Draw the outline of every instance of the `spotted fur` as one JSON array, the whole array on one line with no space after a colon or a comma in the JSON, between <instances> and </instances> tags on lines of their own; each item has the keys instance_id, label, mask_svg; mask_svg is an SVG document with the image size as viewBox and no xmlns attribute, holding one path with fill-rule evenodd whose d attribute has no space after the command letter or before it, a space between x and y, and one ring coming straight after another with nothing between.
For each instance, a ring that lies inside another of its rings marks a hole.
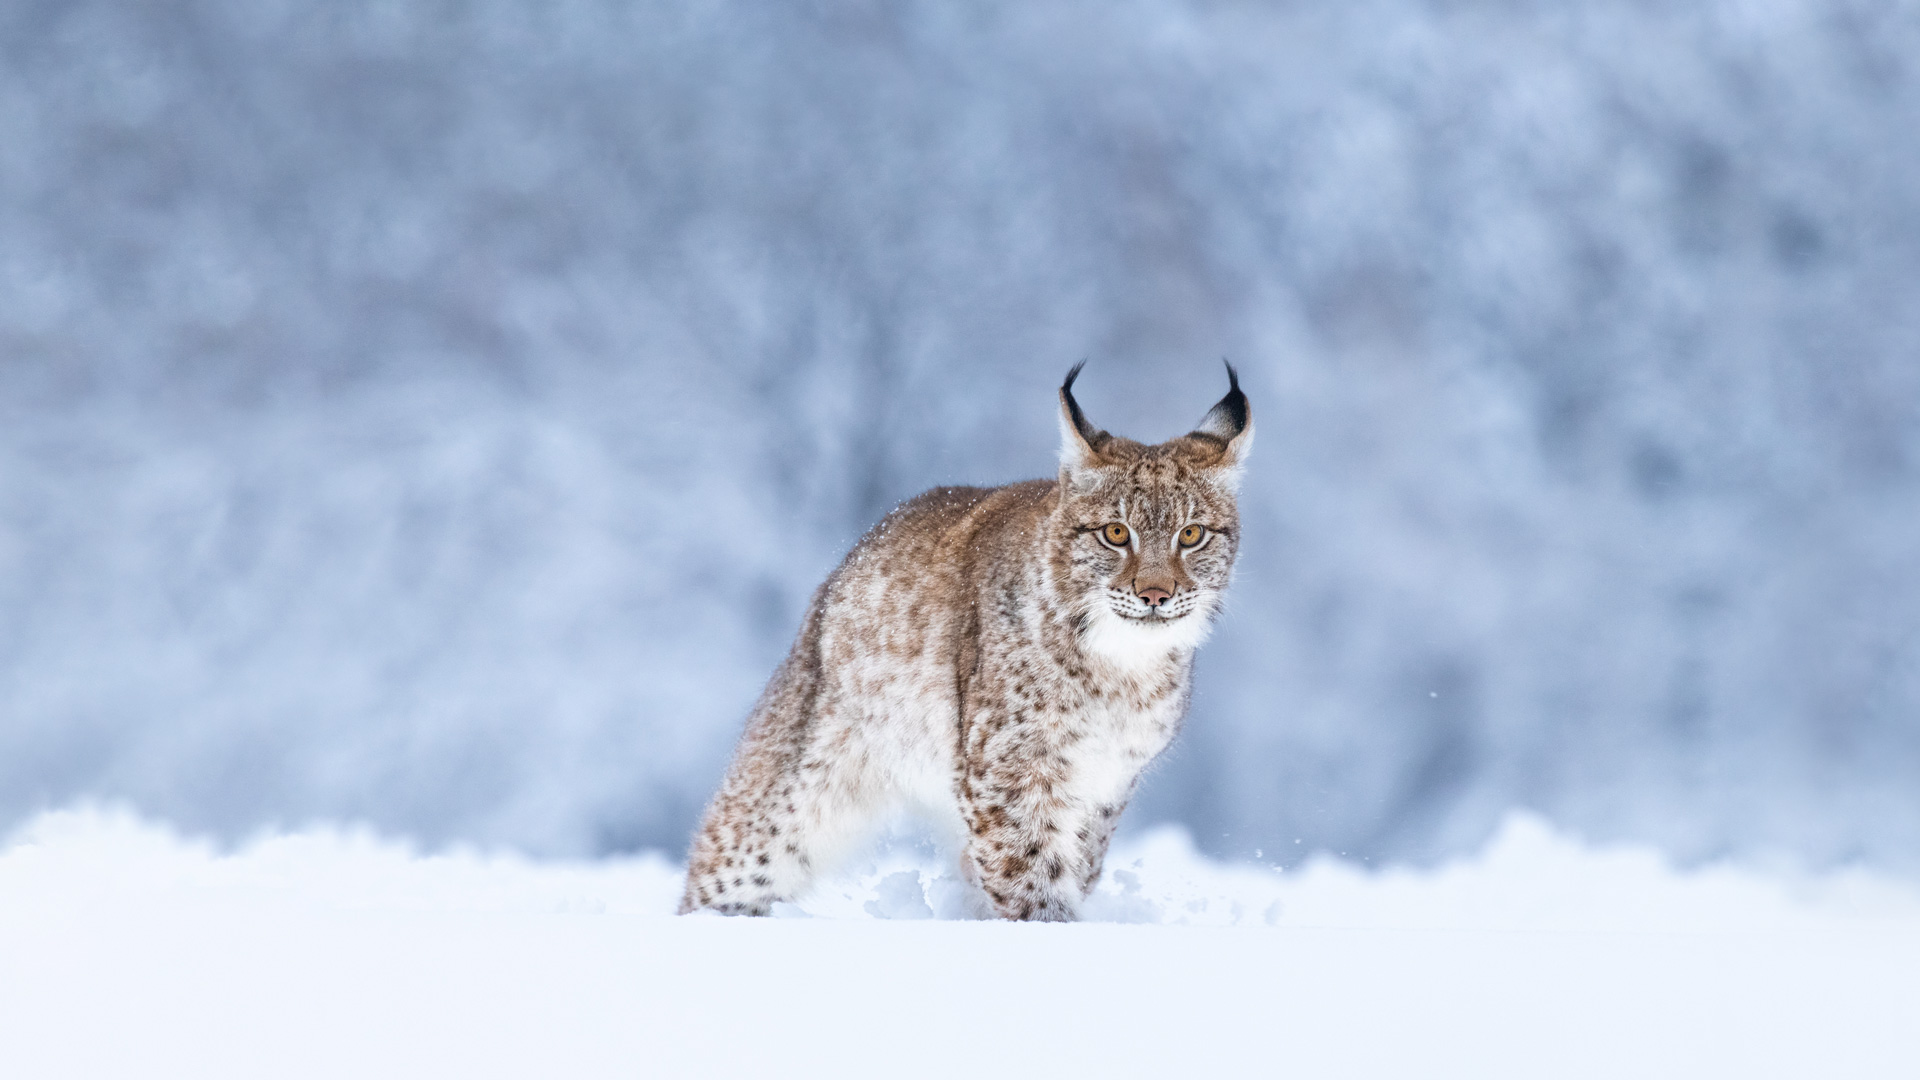
<instances>
[{"instance_id":1,"label":"spotted fur","mask_svg":"<svg viewBox=\"0 0 1920 1080\"><path fill-rule=\"evenodd\" d=\"M1174 738L1188 706L1192 657L1217 613L1240 540L1235 494L1253 434L1249 408L1230 366L1230 391L1192 433L1151 447L1093 428L1071 394L1077 366L1060 389L1062 450L1058 477L996 488L952 487L932 490L898 507L866 535L817 591L794 647L755 708L728 772L693 841L682 909L765 915L776 901L793 899L889 813L906 806L949 825L962 850L963 870L1000 917L1069 921L1098 878L1110 836L1144 769ZM1180 533L1200 525L1205 539L1183 548ZM1111 543L1115 523L1125 526L1126 542Z\"/></svg>"}]
</instances>

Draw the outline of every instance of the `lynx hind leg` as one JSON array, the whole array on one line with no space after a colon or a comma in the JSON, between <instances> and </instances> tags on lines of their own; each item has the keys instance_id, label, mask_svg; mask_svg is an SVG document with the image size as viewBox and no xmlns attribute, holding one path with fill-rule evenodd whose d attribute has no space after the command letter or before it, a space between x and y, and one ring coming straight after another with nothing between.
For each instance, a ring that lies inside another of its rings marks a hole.
<instances>
[{"instance_id":1,"label":"lynx hind leg","mask_svg":"<svg viewBox=\"0 0 1920 1080\"><path fill-rule=\"evenodd\" d=\"M686 885L679 909L680 914L706 909L725 914L764 916L770 914L774 903L798 897L812 878L812 866L790 790L785 784L751 795L723 791L709 809L690 852Z\"/></svg>"},{"instance_id":2,"label":"lynx hind leg","mask_svg":"<svg viewBox=\"0 0 1920 1080\"><path fill-rule=\"evenodd\" d=\"M793 701L776 696L753 721L697 831L689 853L686 884L679 911L684 914L705 908L727 914L768 915L775 902L794 899L812 878L813 863L806 833L799 764L805 727Z\"/></svg>"},{"instance_id":3,"label":"lynx hind leg","mask_svg":"<svg viewBox=\"0 0 1920 1080\"><path fill-rule=\"evenodd\" d=\"M729 914L768 915L774 903L799 899L820 872L832 869L870 833L875 819L875 799L857 768L858 759L810 744L816 740L800 736L785 740L750 736L742 745L693 842L680 913L709 909ZM838 728L831 716L821 715L803 729L810 734Z\"/></svg>"}]
</instances>

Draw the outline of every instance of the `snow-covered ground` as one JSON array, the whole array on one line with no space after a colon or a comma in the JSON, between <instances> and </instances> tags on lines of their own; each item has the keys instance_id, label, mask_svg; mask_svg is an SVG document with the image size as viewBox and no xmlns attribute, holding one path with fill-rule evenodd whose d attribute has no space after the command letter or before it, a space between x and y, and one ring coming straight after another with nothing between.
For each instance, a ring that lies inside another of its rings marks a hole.
<instances>
[{"instance_id":1,"label":"snow-covered ground","mask_svg":"<svg viewBox=\"0 0 1920 1080\"><path fill-rule=\"evenodd\" d=\"M9 839L0 857L0 1070L9 1077L1032 1076L1911 1077L1920 1074L1920 889L1856 871L1815 877L1725 868L1678 872L1647 850L1589 848L1517 814L1479 856L1432 872L1370 872L1323 861L1289 872L1206 860L1177 829L1151 832L1116 850L1084 924L1052 926L956 921L961 892L931 853L901 842L772 920L672 917L678 869L664 856L559 865L470 851L427 856L364 833L327 829L264 837L227 854L117 811L85 809L42 815Z\"/></svg>"}]
</instances>

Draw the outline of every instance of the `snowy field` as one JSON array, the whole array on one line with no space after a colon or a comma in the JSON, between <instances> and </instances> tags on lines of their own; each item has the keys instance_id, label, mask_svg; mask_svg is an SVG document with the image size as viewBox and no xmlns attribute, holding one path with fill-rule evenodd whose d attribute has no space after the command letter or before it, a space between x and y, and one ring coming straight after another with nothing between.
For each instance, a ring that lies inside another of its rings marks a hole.
<instances>
[{"instance_id":1,"label":"snowy field","mask_svg":"<svg viewBox=\"0 0 1920 1080\"><path fill-rule=\"evenodd\" d=\"M327 829L264 837L225 853L120 812L91 809L44 814L10 837L0 858L0 1041L11 1077L1033 1076L1910 1077L1920 1074L1920 889L1855 871L1814 877L1723 868L1676 872L1647 850L1589 848L1517 814L1479 856L1431 872L1370 872L1319 860L1291 872L1208 861L1176 830L1153 831L1116 850L1083 925L1049 926L957 921L961 892L931 853L900 842L772 920L672 917L678 868L662 856L550 864L476 852L424 855L364 833Z\"/></svg>"}]
</instances>

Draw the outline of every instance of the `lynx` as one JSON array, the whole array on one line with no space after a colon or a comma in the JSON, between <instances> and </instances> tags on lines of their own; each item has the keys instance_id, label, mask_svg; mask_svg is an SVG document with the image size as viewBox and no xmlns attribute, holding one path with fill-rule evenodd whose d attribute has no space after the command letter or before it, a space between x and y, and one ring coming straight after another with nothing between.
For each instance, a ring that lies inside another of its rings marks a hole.
<instances>
[{"instance_id":1,"label":"lynx","mask_svg":"<svg viewBox=\"0 0 1920 1080\"><path fill-rule=\"evenodd\" d=\"M908 807L946 824L961 847L962 872L999 917L1020 920L1071 921L1099 877L1109 839L1145 768L1175 737L1188 706L1192 659L1219 608L1239 544L1236 492L1254 434L1248 403L1229 364L1230 389L1191 434L1146 446L1092 427L1072 395L1078 364L1059 388L1061 449L1058 477L993 488L939 487L900 505L863 537L814 595L795 644L756 705L728 771L693 840L681 910L766 915L777 901L793 900L887 814Z\"/></svg>"}]
</instances>

